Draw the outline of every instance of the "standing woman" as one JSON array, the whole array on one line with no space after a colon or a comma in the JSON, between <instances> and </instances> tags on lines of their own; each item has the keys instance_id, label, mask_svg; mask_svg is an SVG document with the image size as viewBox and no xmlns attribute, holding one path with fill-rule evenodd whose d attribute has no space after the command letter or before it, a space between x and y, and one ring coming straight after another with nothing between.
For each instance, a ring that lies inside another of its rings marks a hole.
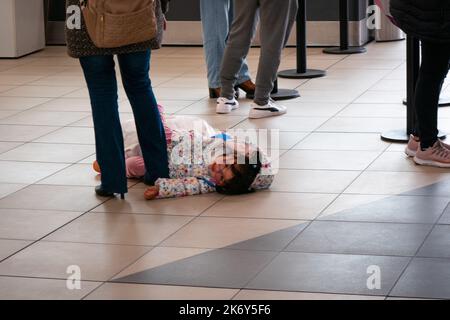
<instances>
[{"instance_id":1,"label":"standing woman","mask_svg":"<svg viewBox=\"0 0 450 320\"><path fill-rule=\"evenodd\" d=\"M138 135L147 172L143 182L152 185L159 178L169 177L167 151L164 129L149 77L149 73L151 49L156 49L160 48L165 21L163 12L167 10L168 0L156 0L156 13L158 24L158 34L156 38L150 41L109 49L101 49L95 46L88 34L83 17L80 29L65 28L69 55L80 60L89 92L91 103L95 133L97 161L102 169L101 183L94 191L100 196L112 197L116 194L121 194L122 198L127 191L127 184L125 164L124 144L118 109L118 89L115 68L114 56L117 55L124 88L133 110ZM66 0L66 6L80 6L80 0ZM71 14L69 9L68 18Z\"/></svg>"},{"instance_id":2,"label":"standing woman","mask_svg":"<svg viewBox=\"0 0 450 320\"><path fill-rule=\"evenodd\" d=\"M219 98L221 90L220 73L221 65L233 18L234 13L233 6L233 0L200 0L201 19L202 21L204 47L207 66L209 91L210 98ZM245 60L238 74L236 85L248 94L254 94L255 86L251 79L248 65Z\"/></svg>"},{"instance_id":3,"label":"standing woman","mask_svg":"<svg viewBox=\"0 0 450 320\"><path fill-rule=\"evenodd\" d=\"M391 12L401 28L409 35L421 40L422 46L422 60L415 92L415 106L417 121L416 132L410 138L406 151L407 155L413 157L416 164L450 168L450 147L438 139L438 102L443 84L449 69L450 57L450 2L446 0L430 0L426 1L406 0L391 0Z\"/></svg>"}]
</instances>

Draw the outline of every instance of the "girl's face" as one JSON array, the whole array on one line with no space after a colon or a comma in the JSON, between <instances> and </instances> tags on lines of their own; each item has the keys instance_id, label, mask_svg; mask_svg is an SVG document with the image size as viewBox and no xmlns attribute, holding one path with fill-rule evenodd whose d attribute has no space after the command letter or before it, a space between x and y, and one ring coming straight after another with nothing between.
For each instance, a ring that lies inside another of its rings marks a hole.
<instances>
[{"instance_id":1,"label":"girl's face","mask_svg":"<svg viewBox=\"0 0 450 320\"><path fill-rule=\"evenodd\" d=\"M209 165L210 176L211 176L214 183L219 186L223 186L225 182L232 179L234 175L231 167L234 163L234 155L221 155L216 158L213 163Z\"/></svg>"}]
</instances>

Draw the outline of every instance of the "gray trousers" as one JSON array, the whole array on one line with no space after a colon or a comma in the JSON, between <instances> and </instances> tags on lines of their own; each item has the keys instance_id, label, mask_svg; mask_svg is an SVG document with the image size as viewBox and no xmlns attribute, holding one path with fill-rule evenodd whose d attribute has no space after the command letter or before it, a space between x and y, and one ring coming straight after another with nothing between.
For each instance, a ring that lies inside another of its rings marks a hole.
<instances>
[{"instance_id":1,"label":"gray trousers","mask_svg":"<svg viewBox=\"0 0 450 320\"><path fill-rule=\"evenodd\" d=\"M288 40L292 26L296 18L298 7L297 0L235 0L235 15L221 67L221 84L222 86L221 95L226 98L231 100L234 96L234 86L236 82L239 70L248 54L258 21L258 11L259 9L260 25L261 51L256 82L256 89L254 102L259 105L267 105L277 76L282 51Z\"/></svg>"}]
</instances>

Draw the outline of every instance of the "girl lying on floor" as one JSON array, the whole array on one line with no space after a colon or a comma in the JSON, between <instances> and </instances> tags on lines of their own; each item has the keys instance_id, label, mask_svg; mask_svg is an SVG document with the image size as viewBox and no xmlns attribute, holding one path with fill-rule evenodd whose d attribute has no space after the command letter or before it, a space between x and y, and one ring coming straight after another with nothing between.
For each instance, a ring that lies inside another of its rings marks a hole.
<instances>
[{"instance_id":1,"label":"girl lying on floor","mask_svg":"<svg viewBox=\"0 0 450 320\"><path fill-rule=\"evenodd\" d=\"M168 149L170 178L161 178L156 181L155 185L146 189L143 196L148 200L178 197L216 192L228 195L236 195L250 193L256 190L269 188L274 178L269 161L265 154L249 143L239 141L238 137L232 137L225 133L216 131L205 121L196 117L176 116L165 116L161 113L166 133ZM145 166L137 136L134 121L128 121L122 125L124 137L127 178L142 178L145 174ZM100 174L100 168L96 160L93 169Z\"/></svg>"}]
</instances>

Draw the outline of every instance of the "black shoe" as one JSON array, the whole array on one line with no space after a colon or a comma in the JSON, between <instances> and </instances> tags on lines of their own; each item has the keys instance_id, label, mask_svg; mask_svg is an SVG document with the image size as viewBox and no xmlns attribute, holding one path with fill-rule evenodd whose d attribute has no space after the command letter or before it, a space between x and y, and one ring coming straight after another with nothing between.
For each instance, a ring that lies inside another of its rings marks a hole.
<instances>
[{"instance_id":1,"label":"black shoe","mask_svg":"<svg viewBox=\"0 0 450 320\"><path fill-rule=\"evenodd\" d=\"M115 196L114 193L105 191L101 185L95 187L95 191L98 196L105 197L113 197ZM120 194L122 200L123 199L125 198L124 193L123 193Z\"/></svg>"},{"instance_id":2,"label":"black shoe","mask_svg":"<svg viewBox=\"0 0 450 320\"><path fill-rule=\"evenodd\" d=\"M209 97L212 99L216 99L220 97L221 95L221 88L210 88L209 91ZM240 96L239 87L237 86L234 87L235 93L235 98L238 99L239 99Z\"/></svg>"}]
</instances>

